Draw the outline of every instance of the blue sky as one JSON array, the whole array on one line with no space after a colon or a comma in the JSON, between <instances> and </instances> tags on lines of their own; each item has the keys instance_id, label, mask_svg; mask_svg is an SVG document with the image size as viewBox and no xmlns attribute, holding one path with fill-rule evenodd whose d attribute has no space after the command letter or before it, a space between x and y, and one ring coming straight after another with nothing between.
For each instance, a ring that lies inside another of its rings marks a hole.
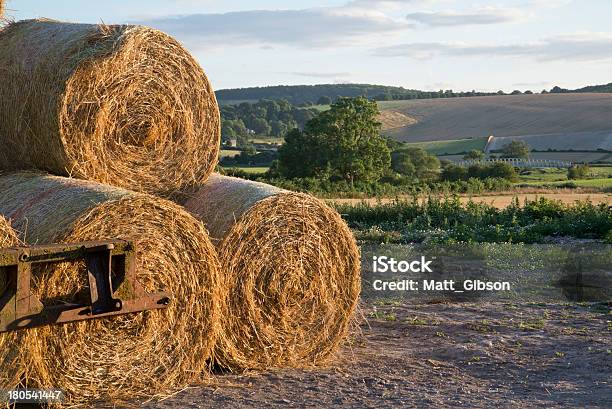
<instances>
[{"instance_id":1,"label":"blue sky","mask_svg":"<svg viewBox=\"0 0 612 409\"><path fill-rule=\"evenodd\" d=\"M224 88L288 84L347 83L372 83L430 90L438 89L504 91L550 88L554 85L570 88L612 82L612 2L605 0L507 0L500 1L420 0L247 1L229 0L108 0L100 2L69 0L7 0L8 15L16 19L46 17L69 21L144 24L163 30L176 37L196 56L217 89Z\"/></svg>"}]
</instances>

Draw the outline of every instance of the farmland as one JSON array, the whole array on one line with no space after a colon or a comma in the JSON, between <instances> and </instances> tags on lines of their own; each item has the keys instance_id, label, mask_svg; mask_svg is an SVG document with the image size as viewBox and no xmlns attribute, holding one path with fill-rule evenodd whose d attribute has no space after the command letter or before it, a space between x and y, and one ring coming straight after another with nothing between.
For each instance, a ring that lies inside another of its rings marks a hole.
<instances>
[{"instance_id":1,"label":"farmland","mask_svg":"<svg viewBox=\"0 0 612 409\"><path fill-rule=\"evenodd\" d=\"M572 204L578 201L589 201L595 204L607 204L612 205L612 194L602 193L576 193L565 189L554 193L543 191L539 192L525 193L521 192L481 195L463 195L459 197L460 203L464 205L470 202L475 203L484 203L492 206L498 209L502 209L511 204L513 200L517 200L521 203L536 200L542 198L559 201L565 204ZM348 198L326 199L329 203L339 205L358 205L363 202L373 206L381 204L391 204L398 200L412 200L407 195L394 198L371 198L367 199L359 198ZM420 200L421 204L426 198L421 196Z\"/></svg>"},{"instance_id":2,"label":"farmland","mask_svg":"<svg viewBox=\"0 0 612 409\"><path fill-rule=\"evenodd\" d=\"M472 150L484 150L488 138L484 138L463 139L457 140L445 140L437 141L415 142L406 143L406 146L411 147L423 148L430 153L436 155L450 155L463 153Z\"/></svg>"},{"instance_id":3,"label":"farmland","mask_svg":"<svg viewBox=\"0 0 612 409\"><path fill-rule=\"evenodd\" d=\"M419 100L379 102L379 106L382 111L390 110L399 112L417 119L416 124L388 131L389 135L399 140L412 142L438 140L461 139L493 135L497 137L559 133L604 131L612 129L612 94L542 94Z\"/></svg>"}]
</instances>

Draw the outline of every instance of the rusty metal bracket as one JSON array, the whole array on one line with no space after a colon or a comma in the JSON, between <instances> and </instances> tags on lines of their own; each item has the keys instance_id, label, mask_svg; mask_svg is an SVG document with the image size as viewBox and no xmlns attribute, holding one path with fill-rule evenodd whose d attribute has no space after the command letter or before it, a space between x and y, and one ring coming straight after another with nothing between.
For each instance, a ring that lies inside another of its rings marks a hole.
<instances>
[{"instance_id":1,"label":"rusty metal bracket","mask_svg":"<svg viewBox=\"0 0 612 409\"><path fill-rule=\"evenodd\" d=\"M107 317L156 309L166 308L170 302L170 295L164 292L148 294L136 278L136 254L133 242L121 240L105 241L60 245L26 246L0 249L0 277L4 275L6 284L4 290L0 287L0 333L35 327ZM65 303L45 306L31 291L32 266L38 264L47 264L84 261L87 271L89 287L89 299L81 303Z\"/></svg>"}]
</instances>

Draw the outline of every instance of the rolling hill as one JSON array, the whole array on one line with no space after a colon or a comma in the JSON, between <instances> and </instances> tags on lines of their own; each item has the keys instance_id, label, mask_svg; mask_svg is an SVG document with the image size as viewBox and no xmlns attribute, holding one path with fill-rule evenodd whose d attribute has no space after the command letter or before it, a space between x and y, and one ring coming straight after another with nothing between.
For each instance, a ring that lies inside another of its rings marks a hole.
<instances>
[{"instance_id":1,"label":"rolling hill","mask_svg":"<svg viewBox=\"0 0 612 409\"><path fill-rule=\"evenodd\" d=\"M598 149L612 150L610 132L603 131L612 131L612 94L602 93L556 93L552 94L514 95L443 99L379 102L382 112L395 112L415 120L402 125L397 122L398 115L386 115L395 119L392 126L384 125L386 134L402 141L413 142L450 140L486 137L490 135L497 137L509 137L529 135L536 136L531 142L536 143L537 137L546 138L545 144L538 144L538 150L555 149L555 143L559 144L559 150L594 150Z\"/></svg>"}]
</instances>

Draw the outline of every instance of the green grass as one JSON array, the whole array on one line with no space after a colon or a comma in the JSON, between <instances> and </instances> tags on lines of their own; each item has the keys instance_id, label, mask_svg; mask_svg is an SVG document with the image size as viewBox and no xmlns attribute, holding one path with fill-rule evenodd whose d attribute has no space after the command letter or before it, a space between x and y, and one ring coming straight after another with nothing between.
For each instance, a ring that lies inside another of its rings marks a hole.
<instances>
[{"instance_id":1,"label":"green grass","mask_svg":"<svg viewBox=\"0 0 612 409\"><path fill-rule=\"evenodd\" d=\"M612 178L603 178L601 179L597 179L575 180L573 181L577 187L593 187L605 189L612 189Z\"/></svg>"},{"instance_id":2,"label":"green grass","mask_svg":"<svg viewBox=\"0 0 612 409\"><path fill-rule=\"evenodd\" d=\"M240 151L234 150L226 150L222 149L219 153L219 158L232 157L236 156L240 154Z\"/></svg>"},{"instance_id":3,"label":"green grass","mask_svg":"<svg viewBox=\"0 0 612 409\"><path fill-rule=\"evenodd\" d=\"M330 109L330 105L314 105L307 108L312 108L317 110L320 112L326 111Z\"/></svg>"},{"instance_id":4,"label":"green grass","mask_svg":"<svg viewBox=\"0 0 612 409\"><path fill-rule=\"evenodd\" d=\"M612 188L612 178L608 176L612 175L612 166L602 166L598 167L590 167L590 178L577 180L569 180L567 177L567 169L533 169L530 174L524 174L519 176L519 185L538 186L549 186L553 187L571 183L578 187L598 188L606 190Z\"/></svg>"},{"instance_id":5,"label":"green grass","mask_svg":"<svg viewBox=\"0 0 612 409\"><path fill-rule=\"evenodd\" d=\"M240 167L232 166L230 167L223 167L226 169L233 169L246 172L246 173L253 174L262 174L268 171L270 167Z\"/></svg>"},{"instance_id":6,"label":"green grass","mask_svg":"<svg viewBox=\"0 0 612 409\"><path fill-rule=\"evenodd\" d=\"M536 180L520 182L518 184L522 185L535 186L547 186L555 187L562 186L569 183L573 184L576 187L580 187L597 188L605 190L612 189L612 178L602 178L598 179L569 180L553 181L548 182L540 180Z\"/></svg>"},{"instance_id":7,"label":"green grass","mask_svg":"<svg viewBox=\"0 0 612 409\"><path fill-rule=\"evenodd\" d=\"M463 139L457 140L433 141L409 143L404 144L409 147L419 147L424 149L430 153L436 155L446 155L458 154L472 150L483 150L488 139L486 138Z\"/></svg>"},{"instance_id":8,"label":"green grass","mask_svg":"<svg viewBox=\"0 0 612 409\"><path fill-rule=\"evenodd\" d=\"M608 178L612 177L612 166L593 166L591 167L590 168L590 174L598 178Z\"/></svg>"},{"instance_id":9,"label":"green grass","mask_svg":"<svg viewBox=\"0 0 612 409\"><path fill-rule=\"evenodd\" d=\"M282 137L268 136L260 136L256 137L250 138L249 139L252 143L265 144L281 144L284 142L284 138Z\"/></svg>"}]
</instances>

